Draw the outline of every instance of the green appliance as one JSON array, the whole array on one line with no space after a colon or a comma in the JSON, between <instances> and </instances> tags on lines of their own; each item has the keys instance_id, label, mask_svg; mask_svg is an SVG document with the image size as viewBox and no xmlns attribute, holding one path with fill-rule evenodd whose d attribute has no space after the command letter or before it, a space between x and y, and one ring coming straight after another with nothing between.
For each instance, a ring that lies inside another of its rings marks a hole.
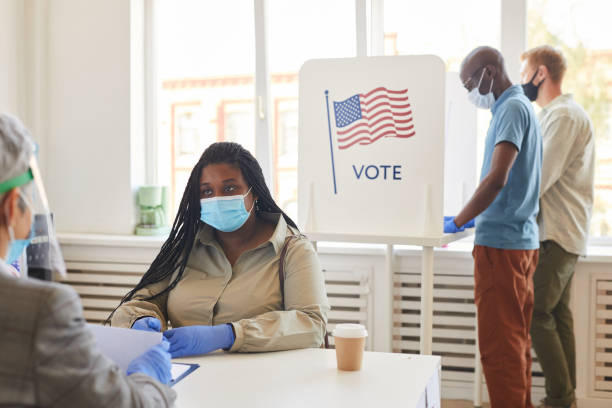
<instances>
[{"instance_id":1,"label":"green appliance","mask_svg":"<svg viewBox=\"0 0 612 408\"><path fill-rule=\"evenodd\" d=\"M140 222L136 227L136 235L143 236L157 236L169 234L170 228L167 223L168 197L168 188L165 186L141 186L138 191L138 201L140 218Z\"/></svg>"}]
</instances>

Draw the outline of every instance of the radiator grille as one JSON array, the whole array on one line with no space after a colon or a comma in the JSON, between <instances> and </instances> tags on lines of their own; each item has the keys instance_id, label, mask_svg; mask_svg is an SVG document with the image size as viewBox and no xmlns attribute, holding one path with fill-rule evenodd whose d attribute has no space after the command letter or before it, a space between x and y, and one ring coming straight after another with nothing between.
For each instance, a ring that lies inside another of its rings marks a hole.
<instances>
[{"instance_id":1,"label":"radiator grille","mask_svg":"<svg viewBox=\"0 0 612 408\"><path fill-rule=\"evenodd\" d=\"M442 381L453 381L473 383L476 333L476 308L474 304L473 276L446 275L436 274L434 278L434 295L433 340L432 344L433 354L442 356ZM420 314L420 273L394 273L394 309L393 348L395 352L419 354ZM532 367L532 386L542 389L544 382L540 367L532 349L534 359Z\"/></svg>"},{"instance_id":2,"label":"radiator grille","mask_svg":"<svg viewBox=\"0 0 612 408\"><path fill-rule=\"evenodd\" d=\"M146 264L81 262L67 262L68 273L63 282L71 285L81 297L86 320L91 323L100 323L104 321L118 304L123 296L137 284L147 268ZM328 331L331 332L337 323L357 323L364 324L369 331L371 327L372 299L371 286L372 271L367 269L357 269L348 271L324 270L326 288L331 309L328 318ZM368 337L366 348L371 349L371 342ZM333 345L333 337L330 336L330 344Z\"/></svg>"},{"instance_id":3,"label":"radiator grille","mask_svg":"<svg viewBox=\"0 0 612 408\"><path fill-rule=\"evenodd\" d=\"M612 280L596 280L596 307L595 344L595 357L594 382L596 391L612 392Z\"/></svg>"},{"instance_id":4,"label":"radiator grille","mask_svg":"<svg viewBox=\"0 0 612 408\"><path fill-rule=\"evenodd\" d=\"M138 283L141 277L146 271L147 265L141 264L119 263L75 262L67 262L68 273L64 281L72 286L80 296L83 306L85 319L91 323L100 323L106 319L112 311L119 303L122 297Z\"/></svg>"},{"instance_id":5,"label":"radiator grille","mask_svg":"<svg viewBox=\"0 0 612 408\"><path fill-rule=\"evenodd\" d=\"M371 334L372 314L373 309L372 302L372 292L371 287L372 275L372 271L367 269L356 269L358 270L342 271L324 270L327 294L331 309L328 316L328 325L327 329L330 333L338 323L356 323L363 324ZM366 348L371 349L371 343L372 335L366 339ZM329 336L330 346L334 345L333 336Z\"/></svg>"}]
</instances>

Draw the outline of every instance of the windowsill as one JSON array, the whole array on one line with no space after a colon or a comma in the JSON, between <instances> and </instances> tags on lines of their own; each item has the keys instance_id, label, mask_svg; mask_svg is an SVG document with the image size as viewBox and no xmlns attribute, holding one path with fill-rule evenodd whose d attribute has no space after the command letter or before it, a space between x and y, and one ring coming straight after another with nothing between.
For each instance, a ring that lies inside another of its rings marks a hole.
<instances>
[{"instance_id":1,"label":"windowsill","mask_svg":"<svg viewBox=\"0 0 612 408\"><path fill-rule=\"evenodd\" d=\"M151 247L152 248L159 248L167 238L167 236L150 236L122 235L99 234L91 233L75 233L61 232L57 234L61 245L73 245L96 246L108 247L125 246L129 246L143 248Z\"/></svg>"},{"instance_id":2,"label":"windowsill","mask_svg":"<svg viewBox=\"0 0 612 408\"><path fill-rule=\"evenodd\" d=\"M58 233L59 242L63 245L76 245L109 247L128 246L142 248L160 248L167 237L163 236L145 237L147 236L94 234L88 233ZM361 255L377 256L384 255L387 247L383 244L370 244L335 242L317 242L317 250L322 254ZM473 236L469 236L442 248L435 248L436 254L445 257L470 257L473 246ZM602 245L600 240L596 245L590 245L587 249L588 257L581 257L578 262L597 263L612 263L612 245ZM396 245L394 250L395 256L409 256L418 254L422 248L417 246Z\"/></svg>"},{"instance_id":3,"label":"windowsill","mask_svg":"<svg viewBox=\"0 0 612 408\"><path fill-rule=\"evenodd\" d=\"M318 242L318 251L323 254L327 254L366 255L380 255L385 253L385 245L377 244L363 244L327 242ZM444 257L471 257L471 253L473 248L473 236L471 236L452 243L442 248L435 248L436 255ZM587 256L579 258L578 263L612 263L612 245L603 245L591 245L587 247ZM396 245L394 253L398 256L406 256L413 255L421 251L421 247L417 246L410 246Z\"/></svg>"}]
</instances>

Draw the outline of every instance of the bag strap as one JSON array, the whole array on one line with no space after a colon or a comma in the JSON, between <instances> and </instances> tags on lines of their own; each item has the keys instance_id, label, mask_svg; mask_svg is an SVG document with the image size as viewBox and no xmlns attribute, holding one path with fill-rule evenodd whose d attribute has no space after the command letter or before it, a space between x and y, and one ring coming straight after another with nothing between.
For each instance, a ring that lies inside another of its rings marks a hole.
<instances>
[{"instance_id":1,"label":"bag strap","mask_svg":"<svg viewBox=\"0 0 612 408\"><path fill-rule=\"evenodd\" d=\"M282 307L284 311L285 308L284 284L285 278L285 272L284 274L286 254L288 250L289 244L294 238L300 239L306 237L302 234L298 234L296 235L291 235L287 236L285 240L282 248L280 253L279 262L279 276L281 295Z\"/></svg>"},{"instance_id":2,"label":"bag strap","mask_svg":"<svg viewBox=\"0 0 612 408\"><path fill-rule=\"evenodd\" d=\"M279 262L279 276L281 296L282 308L285 311L285 297L284 292L285 272L284 274L286 254L288 250L289 244L294 238L297 239L308 238L304 235L300 233L296 235L291 235L287 236L284 243L280 253ZM329 349L329 342L327 330L326 329L324 340L325 349Z\"/></svg>"}]
</instances>

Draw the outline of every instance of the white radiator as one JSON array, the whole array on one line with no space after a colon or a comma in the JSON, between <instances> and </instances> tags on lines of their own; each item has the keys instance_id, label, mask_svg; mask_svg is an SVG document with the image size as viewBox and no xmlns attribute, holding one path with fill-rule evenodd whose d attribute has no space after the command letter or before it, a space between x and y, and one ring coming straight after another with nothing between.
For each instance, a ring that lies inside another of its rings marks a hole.
<instances>
[{"instance_id":1,"label":"white radiator","mask_svg":"<svg viewBox=\"0 0 612 408\"><path fill-rule=\"evenodd\" d=\"M474 283L473 276L448 275L436 274L434 278L433 354L442 356L442 381L446 383L450 382L472 384L474 380L474 367L476 331L476 308L474 304ZM395 352L419 354L421 274L413 273L394 273L394 311L393 348ZM538 397L544 394L543 386L544 382L540 367L532 349L533 362L532 367L532 392Z\"/></svg>"},{"instance_id":2,"label":"white radiator","mask_svg":"<svg viewBox=\"0 0 612 408\"><path fill-rule=\"evenodd\" d=\"M84 262L67 262L68 273L64 283L70 284L80 295L84 310L84 315L89 323L99 323L105 320L116 306L118 306L122 297L138 283L141 277L146 271L149 265L141 264Z\"/></svg>"},{"instance_id":3,"label":"white radiator","mask_svg":"<svg viewBox=\"0 0 612 408\"><path fill-rule=\"evenodd\" d=\"M331 333L337 323L356 323L363 324L370 334L372 331L372 313L373 309L371 285L372 279L372 270L366 269L359 269L342 271L324 270L324 272L327 294L331 309L328 315L328 325L327 330ZM366 340L366 349L371 350L372 346L371 335ZM330 346L334 345L333 336L329 336Z\"/></svg>"},{"instance_id":4,"label":"white radiator","mask_svg":"<svg viewBox=\"0 0 612 408\"><path fill-rule=\"evenodd\" d=\"M70 284L80 295L84 310L84 315L88 322L97 323L104 321L118 304L123 296L137 284L148 268L148 264L126 263L67 262L68 273L64 283ZM324 270L327 291L331 309L328 317L329 323L327 331L331 332L337 323L357 323L364 324L370 331L372 316L372 294L370 288L372 270L364 269L349 271L338 271ZM366 344L367 349L372 348L369 339ZM333 346L333 336L329 341Z\"/></svg>"},{"instance_id":5,"label":"white radiator","mask_svg":"<svg viewBox=\"0 0 612 408\"><path fill-rule=\"evenodd\" d=\"M612 397L612 280L597 279L595 283L596 287L596 293L592 298L595 305L595 315L596 323L594 326L593 344L595 352L594 366L592 369L592 379L594 386L594 391L607 393Z\"/></svg>"}]
</instances>

